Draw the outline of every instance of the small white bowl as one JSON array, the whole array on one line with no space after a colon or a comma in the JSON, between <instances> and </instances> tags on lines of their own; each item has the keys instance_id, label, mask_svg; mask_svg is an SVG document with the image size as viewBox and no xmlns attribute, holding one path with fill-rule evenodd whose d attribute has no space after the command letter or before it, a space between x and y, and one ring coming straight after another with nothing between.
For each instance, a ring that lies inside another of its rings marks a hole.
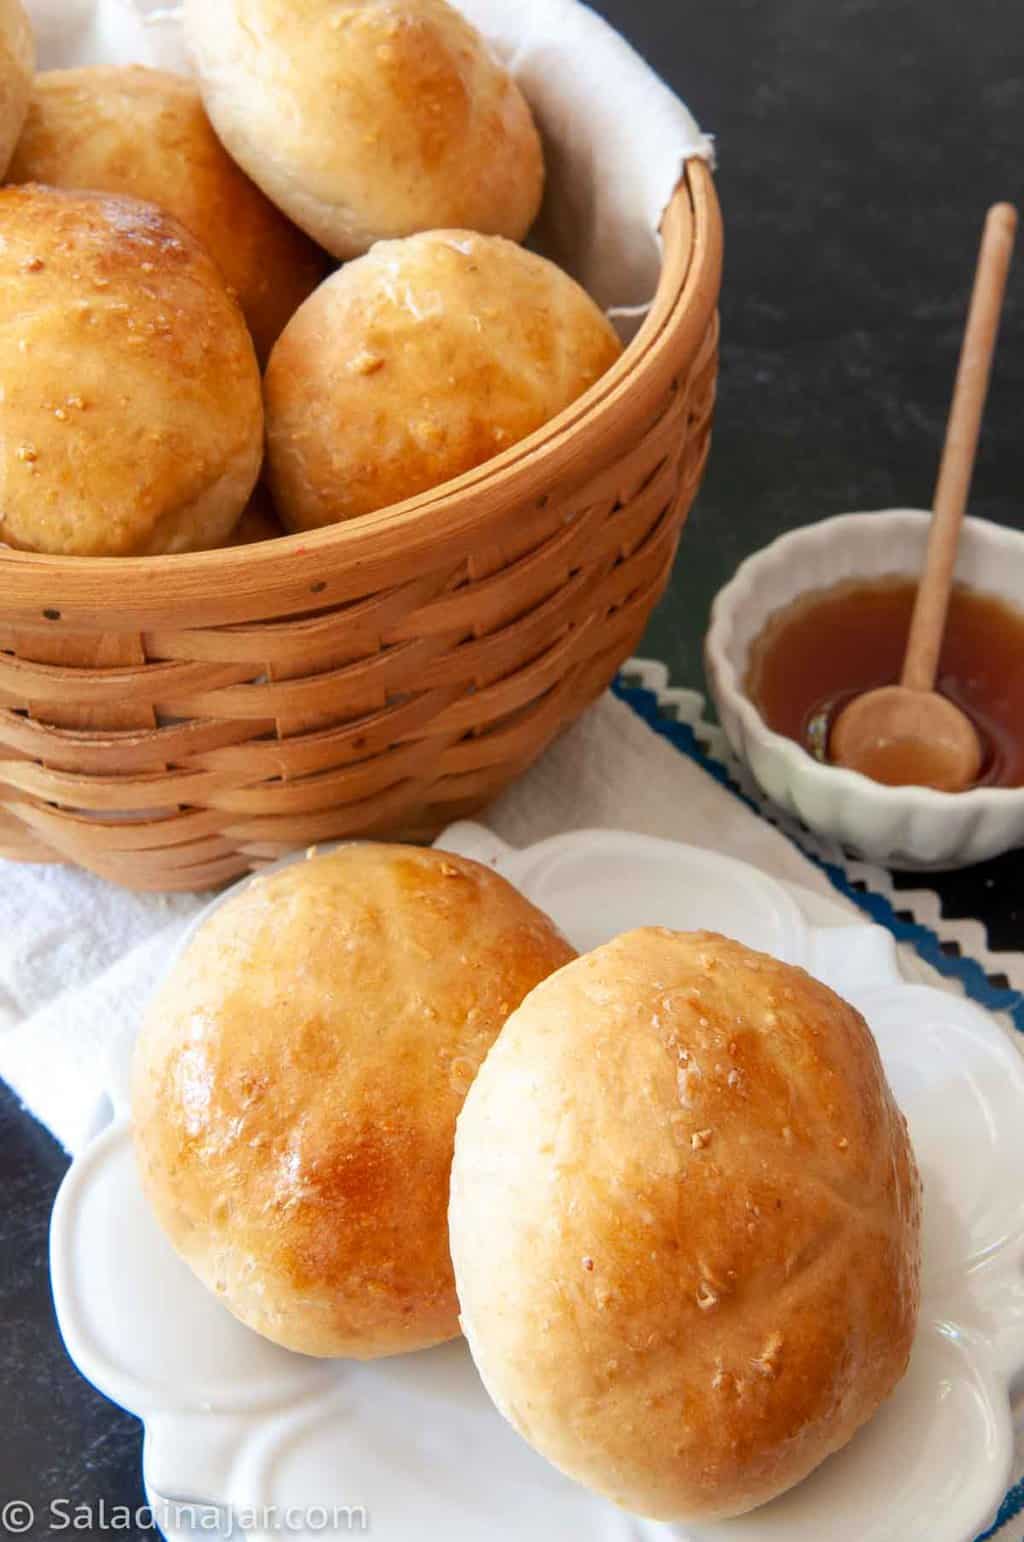
<instances>
[{"instance_id":1,"label":"small white bowl","mask_svg":"<svg viewBox=\"0 0 1024 1542\"><path fill-rule=\"evenodd\" d=\"M1024 843L1024 788L979 788L956 794L881 785L855 772L820 763L794 742L768 728L744 689L751 646L769 617L803 593L850 579L919 573L931 516L923 511L896 509L840 515L786 534L745 561L714 601L705 648L706 670L719 717L731 745L768 797L811 829L880 864L897 869L947 869L971 865ZM1024 606L1024 533L969 517L964 524L955 576L978 590Z\"/></svg>"}]
</instances>

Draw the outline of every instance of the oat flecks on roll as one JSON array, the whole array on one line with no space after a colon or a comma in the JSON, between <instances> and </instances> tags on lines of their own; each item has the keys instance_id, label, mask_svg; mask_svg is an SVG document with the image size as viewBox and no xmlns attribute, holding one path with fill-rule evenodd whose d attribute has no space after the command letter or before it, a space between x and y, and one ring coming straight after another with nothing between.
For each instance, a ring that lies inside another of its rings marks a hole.
<instances>
[{"instance_id":1,"label":"oat flecks on roll","mask_svg":"<svg viewBox=\"0 0 1024 1542\"><path fill-rule=\"evenodd\" d=\"M203 1282L246 1324L286 1347L315 1355L369 1358L422 1348L458 1335L457 1308L448 1247L446 1210L455 1120L470 1082L509 1013L536 983L575 955L547 918L493 872L465 859L419 848L362 844L317 855L250 883L206 920L147 1013L133 1065L133 1127L143 1187L167 1236Z\"/></svg>"},{"instance_id":2,"label":"oat flecks on roll","mask_svg":"<svg viewBox=\"0 0 1024 1542\"><path fill-rule=\"evenodd\" d=\"M479 1073L458 1120L449 1229L464 1330L488 1391L517 1429L563 1471L632 1511L664 1520L711 1520L741 1514L797 1483L868 1420L906 1371L919 1304L920 1186L904 1119L892 1099L872 1036L859 1013L807 974L718 936L648 929L629 933L570 965L535 990L510 1020Z\"/></svg>"},{"instance_id":3,"label":"oat flecks on roll","mask_svg":"<svg viewBox=\"0 0 1024 1542\"><path fill-rule=\"evenodd\" d=\"M517 85L467 19L441 0L185 0L186 31L209 115L229 152L273 201L325 248L344 260L364 252L376 241L445 226L463 226L521 239L539 211L543 182L542 150L530 110Z\"/></svg>"},{"instance_id":4,"label":"oat flecks on roll","mask_svg":"<svg viewBox=\"0 0 1024 1542\"><path fill-rule=\"evenodd\" d=\"M276 208L229 157L212 130L195 83L180 75L136 66L95 66L40 73L36 79L25 125L9 170L8 180L125 195L153 202L178 219L214 258L230 288L236 293L262 361L289 318L327 273L326 256Z\"/></svg>"},{"instance_id":5,"label":"oat flecks on roll","mask_svg":"<svg viewBox=\"0 0 1024 1542\"><path fill-rule=\"evenodd\" d=\"M619 357L622 345L608 320L583 289L553 263L501 238L450 229L381 244L328 279L291 320L274 349L265 379L270 480L281 519L293 529L312 528L383 508L443 483L500 453L543 425L587 390Z\"/></svg>"},{"instance_id":6,"label":"oat flecks on roll","mask_svg":"<svg viewBox=\"0 0 1024 1542\"><path fill-rule=\"evenodd\" d=\"M61 555L105 556L144 555L217 546L226 539L250 497L262 460L263 419L258 364L244 319L212 259L184 228L154 205L127 199L29 185L0 188L0 320L4 341L3 397L0 403L0 475L4 489L2 540L18 549Z\"/></svg>"}]
</instances>

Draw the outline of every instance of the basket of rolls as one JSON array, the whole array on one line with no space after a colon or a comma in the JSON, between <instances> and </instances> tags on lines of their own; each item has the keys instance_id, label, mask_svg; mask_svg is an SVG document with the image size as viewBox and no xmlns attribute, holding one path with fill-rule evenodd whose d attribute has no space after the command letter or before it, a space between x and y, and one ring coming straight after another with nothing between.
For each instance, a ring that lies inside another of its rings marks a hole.
<instances>
[{"instance_id":1,"label":"basket of rolls","mask_svg":"<svg viewBox=\"0 0 1024 1542\"><path fill-rule=\"evenodd\" d=\"M423 841L490 801L606 686L637 643L666 584L707 453L715 383L721 230L706 141L683 106L602 21L573 0L385 0L195 0L148 15L144 0L0 2L0 293L5 359L0 394L0 855L76 864L139 890L210 888L314 841L355 836Z\"/></svg>"}]
</instances>

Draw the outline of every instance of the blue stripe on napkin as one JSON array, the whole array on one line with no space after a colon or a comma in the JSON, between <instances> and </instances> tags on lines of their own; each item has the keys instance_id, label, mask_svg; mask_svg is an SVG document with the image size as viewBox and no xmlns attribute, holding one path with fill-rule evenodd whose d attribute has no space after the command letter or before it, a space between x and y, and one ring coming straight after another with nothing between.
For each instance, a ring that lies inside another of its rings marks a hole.
<instances>
[{"instance_id":1,"label":"blue stripe on napkin","mask_svg":"<svg viewBox=\"0 0 1024 1542\"><path fill-rule=\"evenodd\" d=\"M1024 1479L1022 1479L1007 1494L998 1512L992 1527L981 1535L975 1542L983 1542L992 1537L1004 1526L1024 1509Z\"/></svg>"}]
</instances>

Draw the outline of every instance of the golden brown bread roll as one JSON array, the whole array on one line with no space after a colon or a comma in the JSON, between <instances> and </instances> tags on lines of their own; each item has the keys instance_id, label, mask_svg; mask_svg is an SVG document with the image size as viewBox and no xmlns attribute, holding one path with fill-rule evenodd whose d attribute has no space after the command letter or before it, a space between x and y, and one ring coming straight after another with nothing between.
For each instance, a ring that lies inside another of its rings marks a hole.
<instances>
[{"instance_id":1,"label":"golden brown bread roll","mask_svg":"<svg viewBox=\"0 0 1024 1542\"><path fill-rule=\"evenodd\" d=\"M205 921L152 1005L140 1035L134 1065L132 1117L144 1190L174 1247L242 1322L287 1347L314 1355L368 1358L421 1348L458 1335L457 1311L447 1239L446 1210L455 1119L471 1079L510 1011L539 980L574 955L546 918L489 869L442 852L357 843L288 867L247 885Z\"/></svg>"},{"instance_id":2,"label":"golden brown bread roll","mask_svg":"<svg viewBox=\"0 0 1024 1542\"><path fill-rule=\"evenodd\" d=\"M3 487L1 538L13 547L58 554L115 556L189 550L223 544L244 508L259 471L263 447L259 369L243 318L211 258L179 224L150 203L25 185L0 189L0 322L4 337L4 388L0 408L0 475Z\"/></svg>"},{"instance_id":3,"label":"golden brown bread roll","mask_svg":"<svg viewBox=\"0 0 1024 1542\"><path fill-rule=\"evenodd\" d=\"M269 197L327 250L344 259L364 253L375 241L442 226L463 226L520 239L536 217L544 181L540 142L525 98L473 27L442 0L190 0L185 7L186 30L210 118L230 153Z\"/></svg>"},{"instance_id":4,"label":"golden brown bread roll","mask_svg":"<svg viewBox=\"0 0 1024 1542\"><path fill-rule=\"evenodd\" d=\"M534 991L508 1022L470 1091L457 1125L450 1211L451 1244L464 1330L483 1380L502 1413L556 1466L629 1510L664 1520L712 1520L741 1514L798 1482L868 1420L907 1368L919 1298L919 1182L906 1126L888 1088L873 1038L859 1013L805 973L718 936L649 929L629 933L565 968Z\"/></svg>"},{"instance_id":5,"label":"golden brown bread roll","mask_svg":"<svg viewBox=\"0 0 1024 1542\"><path fill-rule=\"evenodd\" d=\"M259 358L264 361L285 323L326 274L326 256L284 217L232 161L213 132L195 84L181 75L135 66L96 66L40 73L36 78L26 122L8 173L8 180L121 194L153 202L177 218L207 249L238 299L252 333Z\"/></svg>"},{"instance_id":6,"label":"golden brown bread roll","mask_svg":"<svg viewBox=\"0 0 1024 1542\"><path fill-rule=\"evenodd\" d=\"M460 231L435 231L380 245L327 280L288 324L273 352L265 379L269 474L280 517L295 530L317 527L393 504L469 470L533 432L587 390L619 356L622 344L605 316L580 286L552 263L504 239Z\"/></svg>"},{"instance_id":7,"label":"golden brown bread roll","mask_svg":"<svg viewBox=\"0 0 1024 1542\"><path fill-rule=\"evenodd\" d=\"M29 105L35 61L35 50L32 30L21 0L0 0L0 180L4 176L22 128Z\"/></svg>"}]
</instances>

